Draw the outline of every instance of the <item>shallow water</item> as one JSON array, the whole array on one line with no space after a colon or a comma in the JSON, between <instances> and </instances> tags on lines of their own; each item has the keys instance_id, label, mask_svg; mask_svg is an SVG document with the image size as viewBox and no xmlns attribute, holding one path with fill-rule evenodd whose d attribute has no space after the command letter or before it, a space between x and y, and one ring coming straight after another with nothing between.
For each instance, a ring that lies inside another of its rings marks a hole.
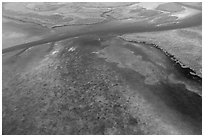
<instances>
[{"instance_id":1,"label":"shallow water","mask_svg":"<svg viewBox=\"0 0 204 137\"><path fill-rule=\"evenodd\" d=\"M125 41L117 37L113 36L109 38L105 37L99 37L90 35L72 39L70 44L70 49L75 49L68 52L74 52L82 56L89 55L93 56L94 60L98 60L98 62L105 62L107 66L111 67L113 71L116 71L133 91L132 96L140 96L146 100L151 107L148 113L155 113L156 116L158 116L157 121L164 122L163 126L169 126L173 128L172 130L173 134L201 134L202 124L202 97L201 99L202 86L201 81L193 78L187 77L187 73L182 70L183 68L178 66L172 59L163 52L150 44L130 42ZM67 45L67 42L63 42L63 44ZM143 103L142 107L147 107Z\"/></svg>"},{"instance_id":2,"label":"shallow water","mask_svg":"<svg viewBox=\"0 0 204 137\"><path fill-rule=\"evenodd\" d=\"M2 49L3 49L14 46L20 44L25 43L42 39L45 36L51 33L49 29L36 24L31 23L27 23L19 21L12 20L4 17L2 17Z\"/></svg>"},{"instance_id":3,"label":"shallow water","mask_svg":"<svg viewBox=\"0 0 204 137\"><path fill-rule=\"evenodd\" d=\"M150 44L145 44L129 42L125 41L122 39L113 35L105 36L89 35L58 42L64 47L69 47L68 54L76 54L82 57L89 56L94 57L89 59L97 61L105 64L118 74L133 91L132 96L141 96L151 108L146 108L147 106L141 102L136 102L146 109L145 111L151 114L153 118L155 117L156 121L160 121L160 126L167 126L172 134L201 134L202 124L202 98L197 94L201 93L202 86L200 82L185 76L186 74L178 68L172 60L163 52ZM14 57L11 53L8 53L3 56L3 85L10 80L7 77L11 78L17 74L22 72L22 70L28 71L31 69L47 55L52 53L59 54L49 49L49 45L54 43L50 44L44 45L38 47L34 47L24 53L17 55L13 51ZM38 57L38 53L41 53L40 57ZM59 59L63 61L63 58ZM7 55L11 54L11 56Z\"/></svg>"},{"instance_id":4,"label":"shallow water","mask_svg":"<svg viewBox=\"0 0 204 137\"><path fill-rule=\"evenodd\" d=\"M163 26L157 26L157 24L152 24L145 21L132 22L127 20L119 22L111 22L104 24L100 24L85 28L81 28L81 31L75 31L63 32L48 36L50 30L36 25L16 23L12 21L8 21L3 22L3 53L11 51L12 54L8 53L3 55L3 85L10 80L12 76L23 71L27 71L33 67L48 54L53 50L48 47L57 41L77 36L76 38L66 40L72 43L69 52L78 52L81 54L92 54L100 61L104 62L120 75L131 89L132 88L136 95L142 96L151 105L152 109L159 117L159 119L168 125L172 125L176 129L181 130L182 134L201 134L202 124L202 100L201 96L202 88L202 79L197 79L191 76L188 71L187 71L174 62L162 51L150 44L127 42L115 36L117 35L126 33L139 32L158 31L163 30L174 29L193 26L197 25L201 23L201 15L200 14L184 20L183 20L176 24L170 24ZM34 47L25 52L13 51L34 46L50 42L54 42L49 44ZM66 48L67 44L65 40L63 44ZM4 49L8 47L12 48ZM54 55L57 52L53 52ZM20 44L25 42L25 44Z\"/></svg>"},{"instance_id":5,"label":"shallow water","mask_svg":"<svg viewBox=\"0 0 204 137\"><path fill-rule=\"evenodd\" d=\"M96 52L97 56L112 64L114 70L117 70L123 77L127 82L128 85L132 87L135 91L140 94L147 99L149 103L153 106L161 117L172 124L179 129L189 129L189 131L193 131L195 133L200 133L202 126L202 98L197 94L201 94L202 90L202 85L200 81L186 77L182 70L176 66L176 63L174 62L167 56L161 51L150 45L141 44L137 44L124 41L120 39L115 38L105 42L106 47L103 49Z\"/></svg>"},{"instance_id":6,"label":"shallow water","mask_svg":"<svg viewBox=\"0 0 204 137\"><path fill-rule=\"evenodd\" d=\"M142 32L157 31L161 31L165 30L182 28L194 26L199 25L202 23L202 14L198 14L184 19L182 20L178 20L176 24L174 22L162 25L158 25L160 24L159 22L151 23L146 19L138 21L131 20L113 21L106 23L98 24L87 27L83 27L78 29L77 31L73 30L65 30L62 32L55 34L51 34L47 36L42 39L30 42L26 42L25 44L16 45L11 47L12 48L3 49L3 53L19 49L26 48L46 43L51 42L62 40L68 38L74 37L82 35L87 35L91 34L100 35L114 34L118 35L120 34Z\"/></svg>"}]
</instances>

